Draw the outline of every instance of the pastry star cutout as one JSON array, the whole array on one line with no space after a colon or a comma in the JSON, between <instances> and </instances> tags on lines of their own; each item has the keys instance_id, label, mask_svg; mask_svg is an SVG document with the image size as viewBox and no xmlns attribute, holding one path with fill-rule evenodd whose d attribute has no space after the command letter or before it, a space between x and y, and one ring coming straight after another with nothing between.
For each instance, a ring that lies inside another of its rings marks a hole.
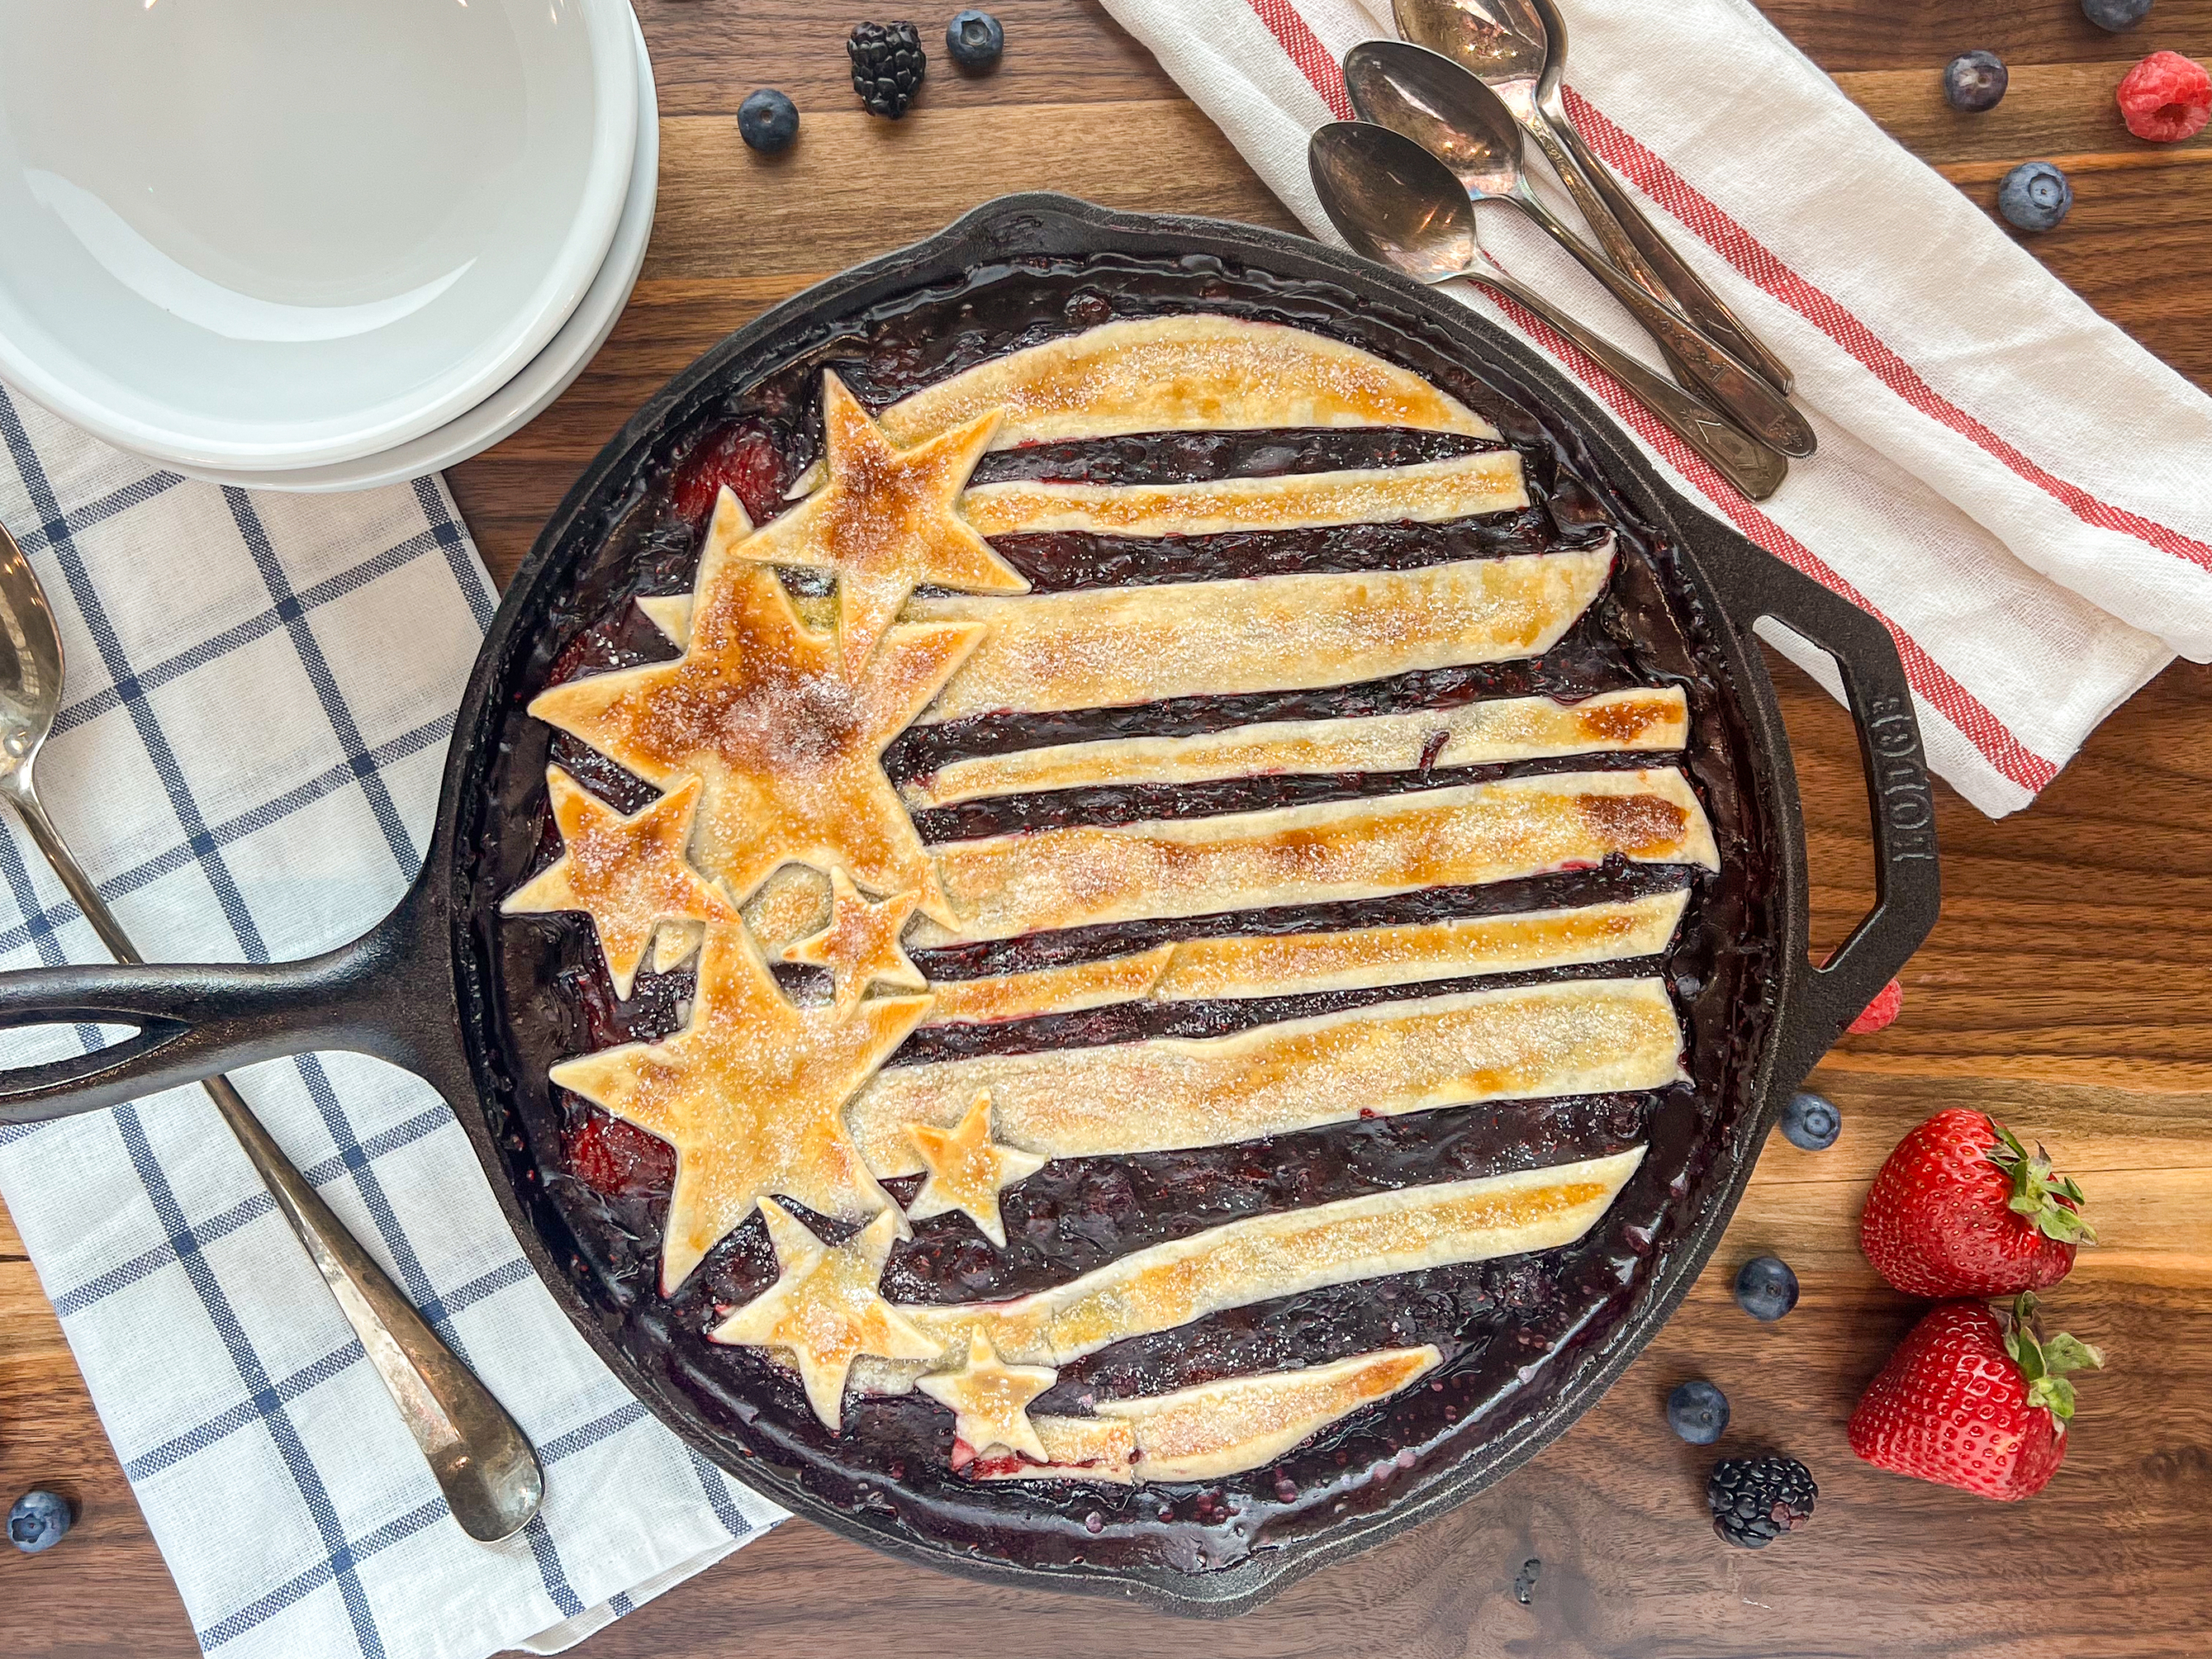
<instances>
[{"instance_id":1,"label":"pastry star cutout","mask_svg":"<svg viewBox=\"0 0 2212 1659\"><path fill-rule=\"evenodd\" d=\"M796 859L824 869L842 863L858 883L877 893L919 892L922 909L950 924L931 861L880 762L882 750L939 691L988 629L979 622L894 627L858 681L840 675L835 639L804 627L775 574L766 566L703 558L687 651L674 661L596 675L550 688L530 704L531 714L579 738L664 791L696 773L703 787L690 850L696 868L724 881L740 903L781 862Z\"/></svg>"},{"instance_id":2,"label":"pastry star cutout","mask_svg":"<svg viewBox=\"0 0 2212 1659\"><path fill-rule=\"evenodd\" d=\"M915 587L927 582L969 592L1021 593L1031 584L996 554L957 510L957 497L1000 424L996 410L907 450L898 449L834 373L824 371L823 386L826 483L730 551L735 558L834 569L837 577L838 629L846 674L856 677Z\"/></svg>"},{"instance_id":3,"label":"pastry star cutout","mask_svg":"<svg viewBox=\"0 0 2212 1659\"><path fill-rule=\"evenodd\" d=\"M683 782L626 819L558 768L549 767L546 776L551 806L564 848L558 860L503 901L502 914L586 912L594 924L617 996L627 1001L647 947L664 924L736 920L735 907L685 861L684 854L701 787L696 778ZM671 937L656 953L656 968L660 969L677 940Z\"/></svg>"},{"instance_id":4,"label":"pastry star cutout","mask_svg":"<svg viewBox=\"0 0 2212 1659\"><path fill-rule=\"evenodd\" d=\"M994 1143L989 1132L989 1093L979 1093L963 1120L951 1131L916 1124L908 1132L927 1169L927 1178L906 1213L918 1220L957 1210L969 1215L991 1242L1003 1249L1006 1239L997 1195L1001 1189L1024 1180L1044 1166L1049 1159Z\"/></svg>"},{"instance_id":5,"label":"pastry star cutout","mask_svg":"<svg viewBox=\"0 0 2212 1659\"><path fill-rule=\"evenodd\" d=\"M995 1445L1019 1452L1041 1464L1051 1459L1027 1414L1027 1406L1056 1382L1057 1371L1046 1366L1006 1366L984 1332L972 1330L966 1362L960 1370L917 1378L916 1388L956 1413L956 1435L981 1454Z\"/></svg>"},{"instance_id":6,"label":"pastry star cutout","mask_svg":"<svg viewBox=\"0 0 2212 1659\"><path fill-rule=\"evenodd\" d=\"M760 1204L780 1268L777 1282L708 1334L714 1343L784 1348L797 1363L810 1404L833 1433L842 1433L842 1402L850 1367L861 1354L907 1360L936 1358L944 1350L881 1297L878 1285L898 1225L895 1210L884 1212L842 1246L827 1246L772 1198Z\"/></svg>"},{"instance_id":7,"label":"pastry star cutout","mask_svg":"<svg viewBox=\"0 0 2212 1659\"><path fill-rule=\"evenodd\" d=\"M927 990L929 982L900 946L899 934L918 903L920 894L913 891L874 903L861 894L842 866L831 871L832 921L825 931L791 944L782 952L783 961L823 966L833 974L836 1011L842 1016L857 1004L868 984L880 982L905 990Z\"/></svg>"},{"instance_id":8,"label":"pastry star cutout","mask_svg":"<svg viewBox=\"0 0 2212 1659\"><path fill-rule=\"evenodd\" d=\"M685 1028L660 1043L627 1045L563 1062L550 1069L551 1080L674 1146L677 1172L664 1233L663 1293L672 1294L711 1248L772 1194L781 1194L824 1216L861 1222L887 1210L894 1233L906 1225L867 1168L843 1125L843 1105L918 1022L931 1002L927 995L874 999L842 1020L830 1010L798 1008L785 998L743 925L710 926L702 951L693 1014Z\"/></svg>"}]
</instances>

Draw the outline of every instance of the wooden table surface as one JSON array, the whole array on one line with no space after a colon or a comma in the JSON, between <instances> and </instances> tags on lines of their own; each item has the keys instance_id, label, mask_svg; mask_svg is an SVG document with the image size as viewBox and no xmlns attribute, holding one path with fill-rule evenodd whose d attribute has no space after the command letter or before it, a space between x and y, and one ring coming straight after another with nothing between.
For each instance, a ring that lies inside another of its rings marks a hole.
<instances>
[{"instance_id":1,"label":"wooden table surface","mask_svg":"<svg viewBox=\"0 0 2212 1659\"><path fill-rule=\"evenodd\" d=\"M1205 1627L1092 1599L985 1588L899 1565L797 1521L594 1638L594 1655L872 1656L954 1637L957 1650L1102 1659L1193 1646L1214 1655L1849 1656L2198 1656L2212 1651L2212 675L2177 664L2114 715L2031 810L1994 823L1943 791L1944 916L1907 973L1904 1016L1885 1034L1846 1039L1815 1075L1846 1114L1838 1146L1807 1155L1775 1139L1720 1250L1679 1316L1604 1401L1529 1467L1450 1516L1308 1580L1241 1622ZM1290 224L1233 150L1092 0L998 0L1009 47L998 73L968 80L936 60L919 108L895 127L861 115L846 84L841 40L860 8L823 0L639 0L661 92L662 194L645 277L607 347L552 411L450 478L492 570L505 578L581 466L666 376L777 299L1005 191L1049 186L1113 205ZM2212 376L2212 145L2143 146L2125 135L2109 94L2128 62L2158 47L2212 60L2212 0L2163 0L2138 32L2106 35L2063 0L1764 0L1767 11L1887 129L1985 207L2014 162L2056 159L2075 181L2072 218L2033 249L2106 315L2200 385ZM2105 1240L2051 1300L2066 1327L2106 1348L2111 1370L2087 1380L2069 1462L2044 1497L2006 1507L1856 1465L1842 1436L1849 1407L1915 1312L1877 1281L1854 1249L1854 1219L1871 1173L1912 1122L1953 1103L1998 1111L2082 1179ZM0 1551L0 1655L190 1655L191 1631L15 1234L0 1214L0 1499L35 1483L72 1493L84 1518L63 1547L39 1559ZM1734 1403L1730 1448L1766 1442L1803 1458L1821 1483L1820 1514L1808 1532L1758 1555L1719 1548L1703 1518L1705 1453L1674 1441L1660 1416L1665 1391L1695 1374L1719 1382ZM1817 935L1834 943L1869 898L1865 798L1847 721L1806 679L1777 667L1808 807ZM1974 45L1998 49L2012 68L2010 97L1990 115L1955 117L1937 90L1942 63ZM758 85L782 86L805 111L800 146L772 164L742 149L731 116ZM1729 1300L1734 1268L1768 1249L1796 1265L1804 1300L1779 1326L1756 1326ZM1511 1589L1532 1558L1543 1563L1528 1605Z\"/></svg>"}]
</instances>

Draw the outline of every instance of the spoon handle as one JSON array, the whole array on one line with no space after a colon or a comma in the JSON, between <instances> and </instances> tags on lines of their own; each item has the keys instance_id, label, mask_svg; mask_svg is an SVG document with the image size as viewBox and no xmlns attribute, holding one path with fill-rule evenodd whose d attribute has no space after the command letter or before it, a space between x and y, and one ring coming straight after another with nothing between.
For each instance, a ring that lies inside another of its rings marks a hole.
<instances>
[{"instance_id":1,"label":"spoon handle","mask_svg":"<svg viewBox=\"0 0 2212 1659\"><path fill-rule=\"evenodd\" d=\"M1751 500L1764 500L1774 493L1788 474L1788 461L1783 454L1719 417L1705 404L1618 350L1530 289L1510 278L1483 270L1469 270L1465 279L1490 289L1534 312L1595 360L1643 402L1655 415Z\"/></svg>"},{"instance_id":2,"label":"spoon handle","mask_svg":"<svg viewBox=\"0 0 2212 1659\"><path fill-rule=\"evenodd\" d=\"M1509 198L1531 214L1544 229L1606 287L1681 368L1713 397L1722 411L1757 437L1790 457L1814 454L1817 440L1805 419L1775 388L1719 348L1670 306L1657 300L1589 245L1523 182Z\"/></svg>"},{"instance_id":3,"label":"spoon handle","mask_svg":"<svg viewBox=\"0 0 2212 1659\"><path fill-rule=\"evenodd\" d=\"M1790 368L1745 326L1680 256L1580 135L1554 92L1552 99L1538 106L1529 129L1580 211L1618 264L1642 281L1647 273L1657 283L1656 296L1671 299L1710 338L1785 394L1795 382Z\"/></svg>"},{"instance_id":4,"label":"spoon handle","mask_svg":"<svg viewBox=\"0 0 2212 1659\"><path fill-rule=\"evenodd\" d=\"M446 1347L268 1134L227 1078L217 1075L202 1084L312 1259L387 1389L464 1532L481 1543L497 1542L519 1530L536 1513L543 1497L543 1472L525 1437L481 1382ZM143 960L48 817L23 767L0 785L64 887L109 950L120 963L137 963Z\"/></svg>"}]
</instances>

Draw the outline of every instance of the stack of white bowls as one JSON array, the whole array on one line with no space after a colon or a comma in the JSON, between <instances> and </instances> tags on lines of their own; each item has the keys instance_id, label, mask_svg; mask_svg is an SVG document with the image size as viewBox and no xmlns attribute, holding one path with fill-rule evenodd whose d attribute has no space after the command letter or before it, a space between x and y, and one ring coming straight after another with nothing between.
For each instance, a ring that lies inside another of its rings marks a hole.
<instances>
[{"instance_id":1,"label":"stack of white bowls","mask_svg":"<svg viewBox=\"0 0 2212 1659\"><path fill-rule=\"evenodd\" d=\"M334 492L410 479L451 465L505 438L551 403L598 350L626 302L645 256L658 184L657 108L651 66L628 0L7 0L0 7L0 379L101 438L194 477L260 488Z\"/></svg>"}]
</instances>

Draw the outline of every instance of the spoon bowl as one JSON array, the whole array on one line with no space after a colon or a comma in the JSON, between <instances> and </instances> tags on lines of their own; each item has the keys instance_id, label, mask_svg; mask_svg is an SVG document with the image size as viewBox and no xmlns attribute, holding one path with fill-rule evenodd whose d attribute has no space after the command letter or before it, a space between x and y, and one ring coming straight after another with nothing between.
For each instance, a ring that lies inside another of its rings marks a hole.
<instances>
[{"instance_id":1,"label":"spoon bowl","mask_svg":"<svg viewBox=\"0 0 2212 1659\"><path fill-rule=\"evenodd\" d=\"M1450 168L1408 138L1385 127L1365 123L1332 123L1316 130L1308 144L1309 175L1321 205L1337 230L1356 251L1430 284L1464 277L1525 308L1573 341L1750 499L1761 500L1774 493L1787 476L1788 462L1781 454L1720 418L1699 401L1587 330L1542 296L1513 281L1483 258L1473 205Z\"/></svg>"},{"instance_id":2,"label":"spoon bowl","mask_svg":"<svg viewBox=\"0 0 2212 1659\"><path fill-rule=\"evenodd\" d=\"M1449 168L1422 147L1386 126L1339 121L1318 129L1309 143L1309 173L1331 222L1357 251L1432 284L1465 275L1480 256L1473 205Z\"/></svg>"},{"instance_id":3,"label":"spoon bowl","mask_svg":"<svg viewBox=\"0 0 2212 1659\"><path fill-rule=\"evenodd\" d=\"M1525 188L1524 155L1520 126L1496 93L1452 61L1424 48L1377 39L1358 44L1344 57L1344 73L1351 101L1363 119L1403 135L1446 165L1470 196L1511 198Z\"/></svg>"},{"instance_id":4,"label":"spoon bowl","mask_svg":"<svg viewBox=\"0 0 2212 1659\"><path fill-rule=\"evenodd\" d=\"M1612 262L1656 299L1677 308L1706 335L1786 395L1794 383L1789 368L1683 260L1624 187L1590 150L1568 114L1561 86L1568 48L1567 26L1554 0L1394 0L1394 19L1402 38L1449 58L1490 86L1541 148Z\"/></svg>"},{"instance_id":5,"label":"spoon bowl","mask_svg":"<svg viewBox=\"0 0 2212 1659\"><path fill-rule=\"evenodd\" d=\"M1456 61L1513 102L1509 86L1518 97L1535 98L1548 70L1549 83L1556 85L1558 71L1549 60L1544 27L1522 0L1393 0L1393 19L1402 39Z\"/></svg>"},{"instance_id":6,"label":"spoon bowl","mask_svg":"<svg viewBox=\"0 0 2212 1659\"><path fill-rule=\"evenodd\" d=\"M63 677L63 652L54 616L36 577L14 539L0 529L0 791L12 796L29 787L35 757L52 731L60 705Z\"/></svg>"}]
</instances>

